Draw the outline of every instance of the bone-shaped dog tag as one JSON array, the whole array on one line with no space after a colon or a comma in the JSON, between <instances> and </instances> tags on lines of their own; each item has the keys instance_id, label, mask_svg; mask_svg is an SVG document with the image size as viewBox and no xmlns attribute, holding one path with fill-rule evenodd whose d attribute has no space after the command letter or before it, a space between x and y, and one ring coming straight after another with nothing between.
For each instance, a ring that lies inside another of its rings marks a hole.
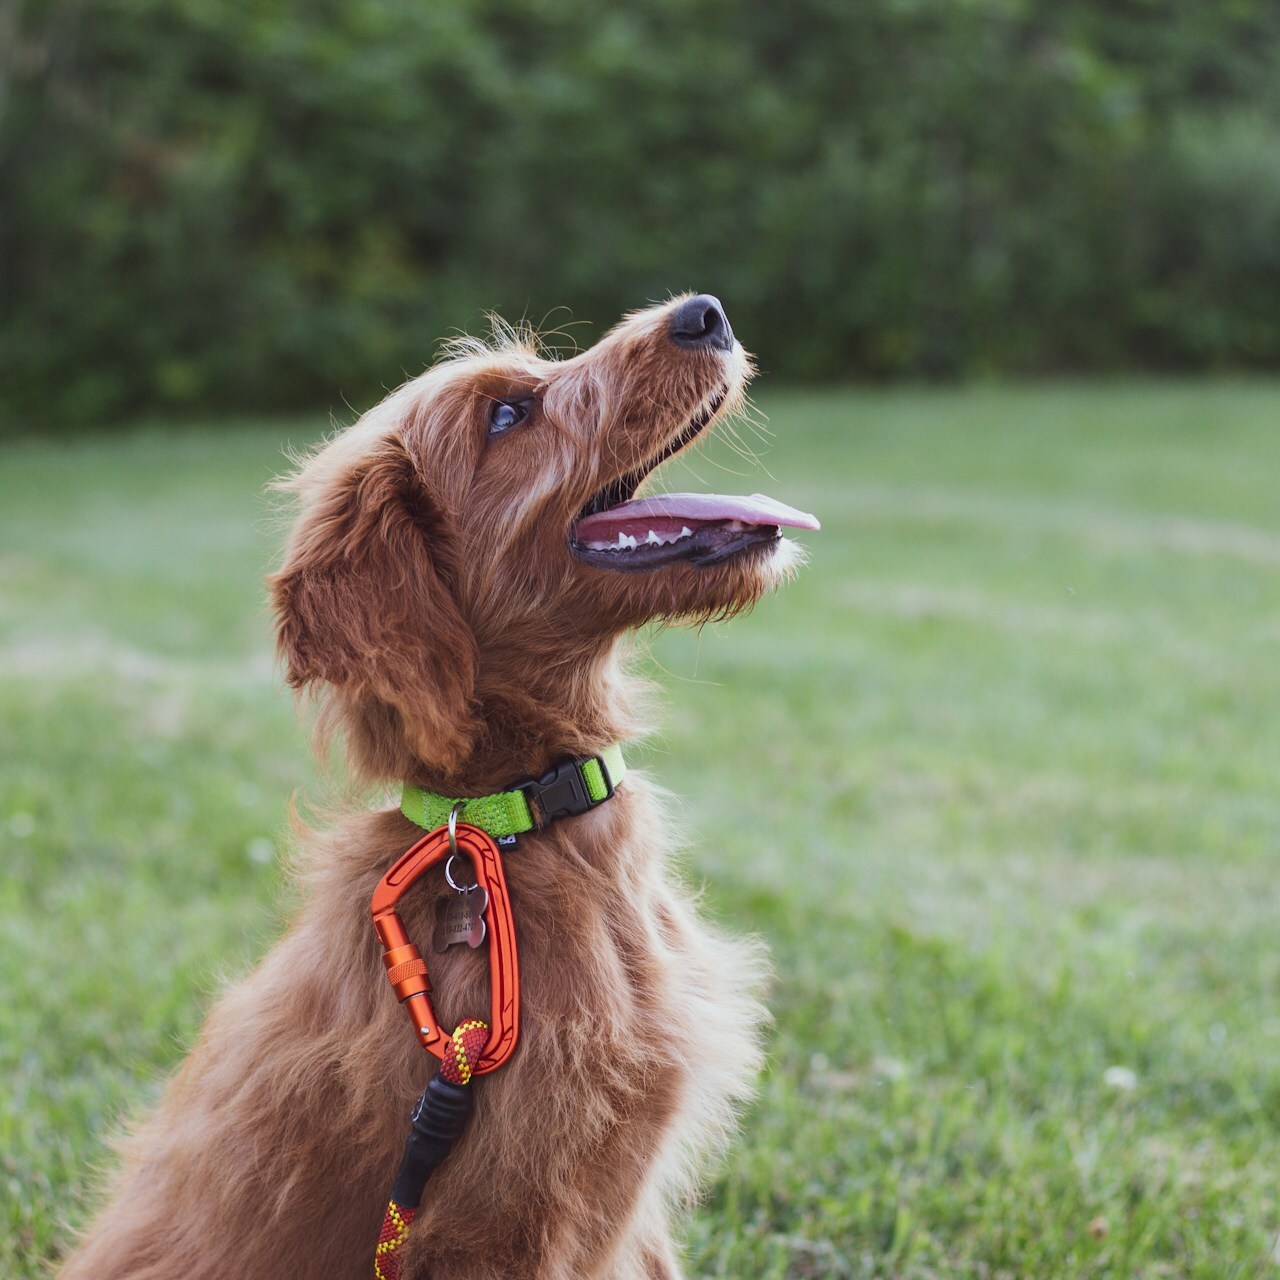
<instances>
[{"instance_id":1,"label":"bone-shaped dog tag","mask_svg":"<svg viewBox=\"0 0 1280 1280\"><path fill-rule=\"evenodd\" d=\"M464 892L456 893L446 900L439 910L433 937L433 947L436 952L442 953L452 946L464 942L473 949L480 947L485 940L487 931L484 915L488 905L488 893L483 887L474 886Z\"/></svg>"}]
</instances>

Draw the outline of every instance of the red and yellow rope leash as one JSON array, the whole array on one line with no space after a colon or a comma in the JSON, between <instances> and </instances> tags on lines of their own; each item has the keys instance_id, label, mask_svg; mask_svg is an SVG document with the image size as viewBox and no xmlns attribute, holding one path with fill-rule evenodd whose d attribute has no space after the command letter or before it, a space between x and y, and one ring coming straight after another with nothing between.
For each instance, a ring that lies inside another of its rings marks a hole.
<instances>
[{"instance_id":1,"label":"red and yellow rope leash","mask_svg":"<svg viewBox=\"0 0 1280 1280\"><path fill-rule=\"evenodd\" d=\"M399 1280L402 1249L407 1239L410 1225L415 1218L425 1178L417 1190L417 1198L413 1198L413 1187L419 1179L411 1174L404 1186L399 1174L384 1216L375 1254L374 1268L375 1280ZM450 1038L450 1044L442 1060L438 1077L459 1089L470 1086L474 1071L489 1037L489 1025L478 1019L469 1019L459 1025ZM413 1200L412 1204L402 1202L397 1196ZM415 1113L415 1136L418 1129L418 1113ZM414 1143L414 1134L408 1142ZM424 1108L420 1102L419 1113ZM465 1123L465 1114L460 1121Z\"/></svg>"}]
</instances>

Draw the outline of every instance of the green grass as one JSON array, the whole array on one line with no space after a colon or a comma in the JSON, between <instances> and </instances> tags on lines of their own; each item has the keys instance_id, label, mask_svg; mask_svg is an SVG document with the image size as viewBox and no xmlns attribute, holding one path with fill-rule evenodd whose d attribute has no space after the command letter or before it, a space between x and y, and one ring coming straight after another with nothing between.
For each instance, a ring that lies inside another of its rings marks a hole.
<instances>
[{"instance_id":1,"label":"green grass","mask_svg":"<svg viewBox=\"0 0 1280 1280\"><path fill-rule=\"evenodd\" d=\"M809 567L790 588L732 626L659 635L650 650L667 692L668 717L643 759L688 799L681 818L698 836L689 862L720 919L768 938L778 971L771 999L777 1022L761 1101L689 1232L690 1272L717 1277L1257 1277L1280 1275L1275 1170L1280 1167L1280 500L1280 383L1221 382L763 396L777 441L765 460L777 478L724 476L706 459L693 465L703 485L766 490L822 516ZM259 493L286 436L300 442L319 428L306 423L7 447L0 470L0 697L4 723L0 902L0 1274L26 1280L60 1249L62 1218L81 1220L117 1117L151 1098L222 981L246 969L279 927L277 852L290 790L319 791L291 706L274 678L259 582L276 540Z\"/></svg>"}]
</instances>

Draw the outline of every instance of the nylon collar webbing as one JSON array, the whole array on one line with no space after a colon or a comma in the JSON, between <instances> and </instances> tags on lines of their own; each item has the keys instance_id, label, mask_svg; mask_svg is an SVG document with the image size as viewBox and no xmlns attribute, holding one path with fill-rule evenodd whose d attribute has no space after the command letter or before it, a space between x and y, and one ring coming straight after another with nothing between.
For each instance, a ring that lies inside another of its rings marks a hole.
<instances>
[{"instance_id":1,"label":"nylon collar webbing","mask_svg":"<svg viewBox=\"0 0 1280 1280\"><path fill-rule=\"evenodd\" d=\"M459 820L481 828L493 837L517 835L545 826L557 818L585 813L609 799L626 772L620 745L614 744L596 756L561 761L544 775L514 784L510 789L485 796L449 798L405 782L400 811L415 824L430 831L446 823L455 804L460 804Z\"/></svg>"}]
</instances>

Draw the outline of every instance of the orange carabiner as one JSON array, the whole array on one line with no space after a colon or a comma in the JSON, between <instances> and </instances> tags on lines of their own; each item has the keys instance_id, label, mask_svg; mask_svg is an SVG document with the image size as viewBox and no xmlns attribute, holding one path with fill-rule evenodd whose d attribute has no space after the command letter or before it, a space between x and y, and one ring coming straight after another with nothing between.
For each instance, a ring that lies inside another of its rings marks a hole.
<instances>
[{"instance_id":1,"label":"orange carabiner","mask_svg":"<svg viewBox=\"0 0 1280 1280\"><path fill-rule=\"evenodd\" d=\"M431 867L453 852L447 828L440 826L410 848L382 878L374 893L371 906L374 928L384 948L383 960L392 986L409 1013L421 1045L438 1058L442 1058L452 1037L439 1026L430 996L427 967L418 948L410 940L396 907L402 895ZM491 1016L489 1038L472 1074L489 1073L507 1061L516 1047L519 1031L519 979L516 940L508 890L498 846L483 829L459 822L455 834L457 850L470 858L478 884L489 892L486 916L490 973Z\"/></svg>"}]
</instances>

